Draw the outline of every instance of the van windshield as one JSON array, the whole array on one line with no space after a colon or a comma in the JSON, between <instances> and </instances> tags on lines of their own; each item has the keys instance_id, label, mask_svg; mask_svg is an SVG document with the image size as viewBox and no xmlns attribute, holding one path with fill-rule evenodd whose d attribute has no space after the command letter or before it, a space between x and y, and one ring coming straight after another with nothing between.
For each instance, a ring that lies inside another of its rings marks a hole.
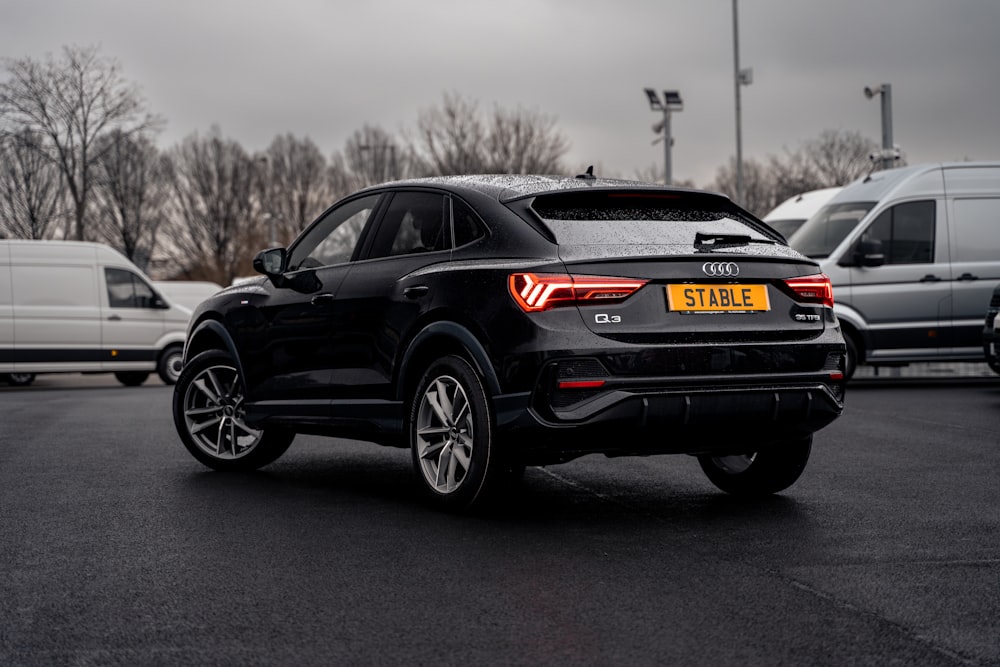
<instances>
[{"instance_id":1,"label":"van windshield","mask_svg":"<svg viewBox=\"0 0 1000 667\"><path fill-rule=\"evenodd\" d=\"M873 208L876 202L849 202L826 205L805 222L789 239L789 245L810 258L819 259L828 257L866 214Z\"/></svg>"}]
</instances>

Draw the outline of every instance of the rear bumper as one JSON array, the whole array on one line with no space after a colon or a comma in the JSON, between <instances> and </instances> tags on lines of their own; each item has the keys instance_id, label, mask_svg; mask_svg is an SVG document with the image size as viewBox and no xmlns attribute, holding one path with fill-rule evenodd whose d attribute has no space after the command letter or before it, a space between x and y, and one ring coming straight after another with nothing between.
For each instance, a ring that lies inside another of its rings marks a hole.
<instances>
[{"instance_id":1,"label":"rear bumper","mask_svg":"<svg viewBox=\"0 0 1000 667\"><path fill-rule=\"evenodd\" d=\"M498 420L501 431L529 462L536 464L564 462L586 454L601 453L609 456L677 453L698 454L747 453L777 441L806 437L826 426L841 415L844 407L842 383L827 378L788 378L788 382L758 382L753 378L713 383L707 377L694 384L613 390L593 397L570 410L542 411L531 405L519 413L514 407L516 401L499 401Z\"/></svg>"}]
</instances>

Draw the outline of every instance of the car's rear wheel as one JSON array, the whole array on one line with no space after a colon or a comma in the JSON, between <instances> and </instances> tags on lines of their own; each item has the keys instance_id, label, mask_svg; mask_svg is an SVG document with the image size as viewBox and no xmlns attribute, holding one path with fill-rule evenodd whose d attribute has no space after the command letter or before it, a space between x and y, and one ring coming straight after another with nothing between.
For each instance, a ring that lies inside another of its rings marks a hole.
<instances>
[{"instance_id":1,"label":"car's rear wheel","mask_svg":"<svg viewBox=\"0 0 1000 667\"><path fill-rule=\"evenodd\" d=\"M723 456L699 455L698 460L704 473L715 486L728 493L740 496L763 496L777 493L791 486L802 474L811 452L812 435L799 439L775 443L756 452Z\"/></svg>"},{"instance_id":2,"label":"car's rear wheel","mask_svg":"<svg viewBox=\"0 0 1000 667\"><path fill-rule=\"evenodd\" d=\"M480 374L464 359L457 356L447 356L435 362L425 371L410 401L408 413L408 429L414 468L423 488L434 502L447 509L464 510L481 506L494 499L510 475L497 446L493 431L491 408Z\"/></svg>"},{"instance_id":3,"label":"car's rear wheel","mask_svg":"<svg viewBox=\"0 0 1000 667\"><path fill-rule=\"evenodd\" d=\"M184 445L194 457L208 467L219 470L253 470L273 462L287 450L294 437L293 433L281 430L258 430L246 425L244 408L245 392L243 382L230 355L213 349L197 355L184 367L175 386L173 401L173 413L175 425Z\"/></svg>"}]
</instances>

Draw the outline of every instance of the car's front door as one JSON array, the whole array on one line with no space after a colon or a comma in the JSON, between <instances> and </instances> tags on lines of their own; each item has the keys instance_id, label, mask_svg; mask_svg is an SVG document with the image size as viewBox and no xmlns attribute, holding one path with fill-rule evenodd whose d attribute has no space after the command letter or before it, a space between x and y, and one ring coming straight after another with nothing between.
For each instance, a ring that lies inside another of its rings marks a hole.
<instances>
[{"instance_id":1,"label":"car's front door","mask_svg":"<svg viewBox=\"0 0 1000 667\"><path fill-rule=\"evenodd\" d=\"M245 308L238 308L231 315L230 325L241 339L238 343L250 401L269 401L271 413L324 414L330 395L330 376L333 363L332 332L335 326L333 305L342 281L350 269L350 261L374 216L379 200L379 194L351 200L325 213L289 248L286 270L281 279L266 286L269 295L249 298Z\"/></svg>"}]
</instances>

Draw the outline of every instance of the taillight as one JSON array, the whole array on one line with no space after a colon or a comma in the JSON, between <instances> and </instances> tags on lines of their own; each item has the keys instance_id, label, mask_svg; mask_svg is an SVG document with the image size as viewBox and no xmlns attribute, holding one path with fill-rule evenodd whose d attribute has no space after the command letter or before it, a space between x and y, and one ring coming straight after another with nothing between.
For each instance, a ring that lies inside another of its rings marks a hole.
<instances>
[{"instance_id":1,"label":"taillight","mask_svg":"<svg viewBox=\"0 0 1000 667\"><path fill-rule=\"evenodd\" d=\"M648 282L647 280L607 277L522 273L516 273L509 276L509 291L518 305L526 312L537 312L561 306L580 304L592 304L622 301L637 291Z\"/></svg>"},{"instance_id":2,"label":"taillight","mask_svg":"<svg viewBox=\"0 0 1000 667\"><path fill-rule=\"evenodd\" d=\"M797 300L810 303L815 303L830 307L834 305L832 284L829 277L822 273L813 275L784 280L785 284L796 294Z\"/></svg>"}]
</instances>

